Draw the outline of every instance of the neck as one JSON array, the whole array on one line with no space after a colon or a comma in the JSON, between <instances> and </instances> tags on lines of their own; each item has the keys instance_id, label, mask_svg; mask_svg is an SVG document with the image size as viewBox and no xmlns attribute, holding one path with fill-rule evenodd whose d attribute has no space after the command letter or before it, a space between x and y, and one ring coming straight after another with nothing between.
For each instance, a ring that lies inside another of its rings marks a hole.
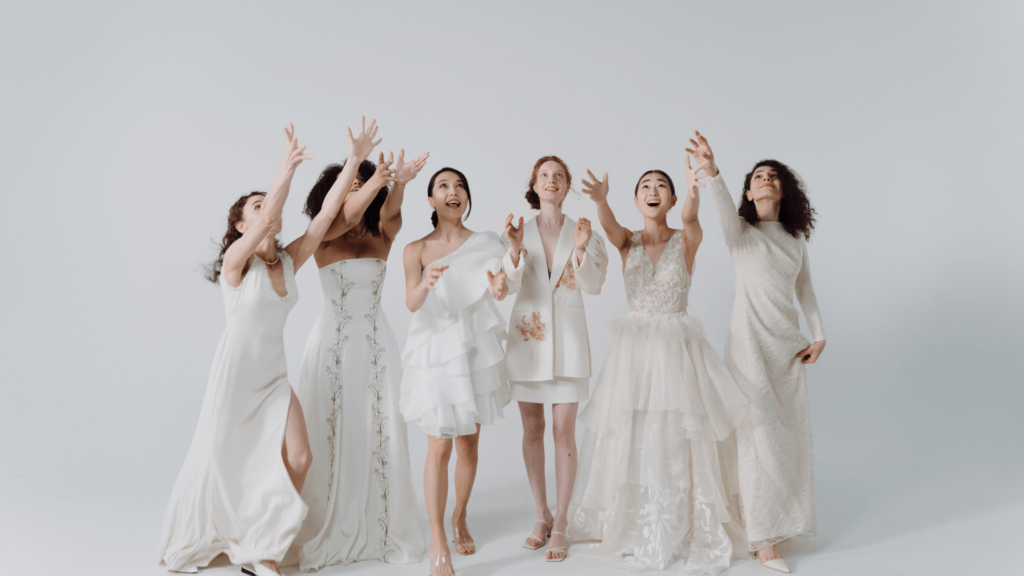
<instances>
[{"instance_id":1,"label":"neck","mask_svg":"<svg viewBox=\"0 0 1024 576\"><path fill-rule=\"evenodd\" d=\"M761 200L759 201L755 201L755 205L759 220L764 221L778 221L780 212L781 202L780 200Z\"/></svg>"},{"instance_id":2,"label":"neck","mask_svg":"<svg viewBox=\"0 0 1024 576\"><path fill-rule=\"evenodd\" d=\"M451 219L439 218L438 224L436 230L440 239L447 242L463 236L466 229L460 218Z\"/></svg>"},{"instance_id":3,"label":"neck","mask_svg":"<svg viewBox=\"0 0 1024 576\"><path fill-rule=\"evenodd\" d=\"M262 241L255 252L255 254L265 261L272 262L276 260L277 254L276 242L274 237L269 237Z\"/></svg>"},{"instance_id":4,"label":"neck","mask_svg":"<svg viewBox=\"0 0 1024 576\"><path fill-rule=\"evenodd\" d=\"M561 205L542 201L541 204L540 213L537 218L538 225L551 228L559 228L563 225L564 216L561 209Z\"/></svg>"},{"instance_id":5,"label":"neck","mask_svg":"<svg viewBox=\"0 0 1024 576\"><path fill-rule=\"evenodd\" d=\"M643 231L648 238L657 243L669 240L674 233L667 223L667 215L663 215L653 218L644 215L644 227Z\"/></svg>"}]
</instances>

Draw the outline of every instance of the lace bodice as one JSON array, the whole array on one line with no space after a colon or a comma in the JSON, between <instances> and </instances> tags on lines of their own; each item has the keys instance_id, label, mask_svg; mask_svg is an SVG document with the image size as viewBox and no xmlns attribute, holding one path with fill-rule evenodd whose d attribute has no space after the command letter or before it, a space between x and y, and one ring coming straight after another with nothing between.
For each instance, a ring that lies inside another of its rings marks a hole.
<instances>
[{"instance_id":1,"label":"lace bodice","mask_svg":"<svg viewBox=\"0 0 1024 576\"><path fill-rule=\"evenodd\" d=\"M652 314L681 313L686 312L691 276L687 271L682 251L682 233L680 229L669 241L655 268L642 243L640 230L633 232L624 272L625 287L630 311Z\"/></svg>"}]
</instances>

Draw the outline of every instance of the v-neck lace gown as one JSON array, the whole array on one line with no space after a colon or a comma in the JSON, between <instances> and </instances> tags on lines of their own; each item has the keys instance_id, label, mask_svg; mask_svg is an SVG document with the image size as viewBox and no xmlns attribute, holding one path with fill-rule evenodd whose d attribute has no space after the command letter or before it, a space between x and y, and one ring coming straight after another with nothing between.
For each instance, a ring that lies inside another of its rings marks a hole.
<instances>
[{"instance_id":1,"label":"v-neck lace gown","mask_svg":"<svg viewBox=\"0 0 1024 576\"><path fill-rule=\"evenodd\" d=\"M742 418L747 403L722 361L705 338L702 324L686 313L691 277L686 268L680 231L669 240L656 269L642 245L639 231L633 233L624 273L630 313L615 326L616 336L595 386L593 397L578 418L586 427L570 509L569 538L574 542L600 540L590 551L626 556L626 565L635 570L681 569L690 574L715 574L728 567L732 558L746 555L746 543L735 506L730 503L737 490L735 445L731 434Z\"/></svg>"},{"instance_id":2,"label":"v-neck lace gown","mask_svg":"<svg viewBox=\"0 0 1024 576\"><path fill-rule=\"evenodd\" d=\"M231 287L221 275L220 284L228 321L213 362L194 438L172 492L165 514L158 559L172 571L190 571L205 566L220 553L226 553L234 564L254 563L266 559L281 561L297 533L308 509L293 485L283 462L282 450L291 394L283 341L283 326L298 298L293 262L286 252L280 251L287 296L281 297L274 291L266 264L256 256L239 287Z\"/></svg>"}]
</instances>

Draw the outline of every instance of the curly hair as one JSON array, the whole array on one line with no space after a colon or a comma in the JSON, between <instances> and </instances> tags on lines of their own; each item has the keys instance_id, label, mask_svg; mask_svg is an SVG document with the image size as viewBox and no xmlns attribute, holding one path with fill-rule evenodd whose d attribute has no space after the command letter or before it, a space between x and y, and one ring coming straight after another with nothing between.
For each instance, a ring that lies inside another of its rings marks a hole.
<instances>
[{"instance_id":1,"label":"curly hair","mask_svg":"<svg viewBox=\"0 0 1024 576\"><path fill-rule=\"evenodd\" d=\"M240 197L230 208L227 221L228 227L221 241L219 255L213 262L206 267L206 279L213 283L217 283L222 272L225 253L234 242L243 236L237 229L236 224L243 220L245 206L250 198L257 195L266 196L267 192L254 191ZM283 246L275 239L277 249L282 250ZM247 264L245 270L249 269Z\"/></svg>"},{"instance_id":2,"label":"curly hair","mask_svg":"<svg viewBox=\"0 0 1024 576\"><path fill-rule=\"evenodd\" d=\"M462 172L456 169L449 167L443 167L432 175L428 183L428 197L432 197L433 189L436 178L443 172L451 172L457 175L461 180L465 188L468 206L467 211L463 218L464 222L469 216L472 209L472 199L468 180ZM431 216L431 221L435 229L438 224L438 216L435 208Z\"/></svg>"},{"instance_id":3,"label":"curly hair","mask_svg":"<svg viewBox=\"0 0 1024 576\"><path fill-rule=\"evenodd\" d=\"M538 172L540 168L545 162L554 161L560 164L563 168L566 174L567 182L567 194L572 184L572 176L568 167L564 161L558 157L553 155L541 157L535 164L525 196L532 209L538 210L541 208L539 195L532 189L537 181Z\"/></svg>"},{"instance_id":4,"label":"curly hair","mask_svg":"<svg viewBox=\"0 0 1024 576\"><path fill-rule=\"evenodd\" d=\"M661 170L655 169L653 170L649 170L642 174L640 178L639 178L635 187L634 196L636 197L638 193L639 185L647 175L654 173L663 176L667 181L670 188L671 194L673 197L677 195L674 186L674 184L670 176L665 172Z\"/></svg>"},{"instance_id":5,"label":"curly hair","mask_svg":"<svg viewBox=\"0 0 1024 576\"><path fill-rule=\"evenodd\" d=\"M756 225L759 221L755 204L747 196L754 172L762 166L769 166L775 170L780 180L783 197L780 204L779 221L787 232L795 238L802 236L806 239L810 238L814 225L816 212L811 206L806 194L805 186L801 178L786 165L776 160L767 159L759 162L753 168L745 177L740 205L738 209L739 215L752 225Z\"/></svg>"},{"instance_id":6,"label":"curly hair","mask_svg":"<svg viewBox=\"0 0 1024 576\"><path fill-rule=\"evenodd\" d=\"M327 166L322 172L308 194L303 213L312 220L320 211L324 200L339 175L344 167L344 163L340 164L335 163ZM385 186L378 190L377 194L364 213L362 220L367 230L374 236L384 236L385 243L390 239L379 229L380 213L389 192L389 187ZM365 160L359 165L357 177L365 183L373 176L376 170L376 165L371 161Z\"/></svg>"}]
</instances>

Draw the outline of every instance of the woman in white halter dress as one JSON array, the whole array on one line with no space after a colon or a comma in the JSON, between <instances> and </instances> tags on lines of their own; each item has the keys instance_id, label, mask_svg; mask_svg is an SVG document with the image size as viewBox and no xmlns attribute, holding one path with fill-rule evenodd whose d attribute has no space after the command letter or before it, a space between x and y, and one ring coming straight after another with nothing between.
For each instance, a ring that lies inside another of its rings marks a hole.
<instances>
[{"instance_id":1,"label":"woman in white halter dress","mask_svg":"<svg viewBox=\"0 0 1024 576\"><path fill-rule=\"evenodd\" d=\"M341 207L354 176L354 169L342 173L325 199L321 215L313 220L303 235L282 249L275 240L281 226L281 214L295 168L307 158L288 128L288 150L284 162L267 195L256 191L239 199L231 209L221 252L209 279L219 282L226 306L227 325L215 357L193 441L167 506L158 557L171 571L194 572L225 552L234 564L248 564L247 572L273 576L297 533L308 510L300 495L311 458L302 409L288 381L282 333L285 322L298 297L294 273L311 255ZM352 147L370 152L374 130L352 141Z\"/></svg>"},{"instance_id":2,"label":"woman in white halter dress","mask_svg":"<svg viewBox=\"0 0 1024 576\"><path fill-rule=\"evenodd\" d=\"M401 211L405 188L426 162L427 153L406 164L403 150L399 154L394 184L389 191L377 173L391 164L391 158L376 164L351 155L345 163L359 165L359 174L340 213L315 254L324 296L324 308L307 341L297 394L305 409L308 434L314 459L302 495L310 510L296 540L300 569L305 572L328 566L366 560L400 563L419 563L425 551L409 460L407 426L399 410L401 374L400 349L380 303L389 254L402 224ZM306 213L311 219L318 215L324 197L343 165L328 165L307 197Z\"/></svg>"},{"instance_id":3,"label":"woman in white halter dress","mask_svg":"<svg viewBox=\"0 0 1024 576\"><path fill-rule=\"evenodd\" d=\"M570 539L574 541L601 541L589 551L626 556L627 567L648 570L680 569L689 574L715 574L728 567L732 558L746 556L745 538L732 497L737 491L735 446L731 434L743 417L746 401L718 354L705 339L702 323L687 314L691 272L702 234L697 217L699 195L692 189L683 208L684 230L670 230L665 217L677 200L671 179L662 171L649 171L638 182L635 202L645 218L645 230L630 232L617 223L607 202L607 180L584 181L585 191L597 202L599 215L609 242L621 250L629 314L614 327L616 336L596 382L593 396L579 418L586 428L571 508Z\"/></svg>"}]
</instances>

